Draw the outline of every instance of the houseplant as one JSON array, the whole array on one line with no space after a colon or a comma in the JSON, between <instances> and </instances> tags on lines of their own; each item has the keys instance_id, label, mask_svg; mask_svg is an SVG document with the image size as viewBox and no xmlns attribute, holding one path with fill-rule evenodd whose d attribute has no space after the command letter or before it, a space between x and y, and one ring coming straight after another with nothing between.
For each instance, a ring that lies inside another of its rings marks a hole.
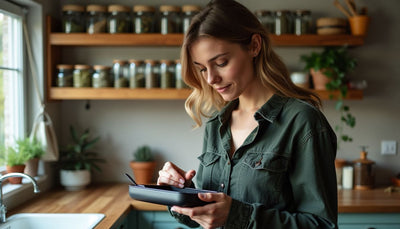
<instances>
[{"instance_id":1,"label":"houseplant","mask_svg":"<svg viewBox=\"0 0 400 229\"><path fill-rule=\"evenodd\" d=\"M351 136L342 132L345 125L351 128L355 127L356 121L355 116L351 114L349 106L345 105L343 100L347 96L348 88L346 74L354 69L357 63L356 59L350 56L346 46L340 47L326 47L321 53L313 52L308 55L301 55L301 61L305 62L305 70L310 71L313 81L315 90L323 90L325 89L331 92L329 97L332 99L334 98L333 91L339 91L339 95L335 99L337 99L335 108L340 112L340 120L339 124L335 126L335 130L339 137L338 142L338 147L341 141L350 142L353 140Z\"/></svg>"},{"instance_id":2,"label":"houseplant","mask_svg":"<svg viewBox=\"0 0 400 229\"><path fill-rule=\"evenodd\" d=\"M25 162L29 160L30 158L29 152L25 150L19 151L17 145L13 147L11 146L6 147L4 146L1 147L1 156L5 162L6 164L6 169L7 173L17 172L22 173L24 172L25 166ZM13 177L8 179L11 184L20 184L22 181L22 177Z\"/></svg>"},{"instance_id":3,"label":"houseplant","mask_svg":"<svg viewBox=\"0 0 400 229\"><path fill-rule=\"evenodd\" d=\"M144 145L139 147L134 151L133 155L134 159L130 162L130 166L132 169L135 179L136 183L141 184L148 184L152 182L156 164L153 155L149 146Z\"/></svg>"},{"instance_id":4,"label":"houseplant","mask_svg":"<svg viewBox=\"0 0 400 229\"><path fill-rule=\"evenodd\" d=\"M41 157L45 152L43 149L42 144L37 140L36 139L24 138L25 139L18 140L16 143L16 149L17 147L19 153L23 152L27 155L28 159L25 164L26 166L23 172L33 177L37 176L38 167L38 163Z\"/></svg>"},{"instance_id":5,"label":"houseplant","mask_svg":"<svg viewBox=\"0 0 400 229\"><path fill-rule=\"evenodd\" d=\"M99 168L98 163L106 162L105 160L98 157L98 153L90 151L95 144L99 141L100 137L90 138L89 129L86 129L83 133L79 135L74 127L70 125L70 132L72 140L72 143L68 144L65 149L61 150L60 153L59 163L60 167L60 182L66 189L71 191L80 190L90 183L91 179L90 172L93 170L101 171L100 166Z\"/></svg>"}]
</instances>

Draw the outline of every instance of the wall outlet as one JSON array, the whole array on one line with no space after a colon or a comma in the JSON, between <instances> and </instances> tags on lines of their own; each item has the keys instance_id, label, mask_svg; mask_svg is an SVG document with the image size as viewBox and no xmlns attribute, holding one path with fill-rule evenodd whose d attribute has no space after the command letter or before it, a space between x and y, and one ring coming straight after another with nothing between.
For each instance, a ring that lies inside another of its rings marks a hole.
<instances>
[{"instance_id":1,"label":"wall outlet","mask_svg":"<svg viewBox=\"0 0 400 229\"><path fill-rule=\"evenodd\" d=\"M397 142L392 140L388 141L387 142L386 140L381 142L381 154L384 155L396 155L397 151Z\"/></svg>"}]
</instances>

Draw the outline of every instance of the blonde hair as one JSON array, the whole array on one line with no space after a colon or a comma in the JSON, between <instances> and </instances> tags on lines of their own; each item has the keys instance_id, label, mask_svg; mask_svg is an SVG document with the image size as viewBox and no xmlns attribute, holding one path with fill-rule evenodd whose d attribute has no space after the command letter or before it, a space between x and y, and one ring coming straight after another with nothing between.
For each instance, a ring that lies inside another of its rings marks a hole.
<instances>
[{"instance_id":1,"label":"blonde hair","mask_svg":"<svg viewBox=\"0 0 400 229\"><path fill-rule=\"evenodd\" d=\"M190 26L185 36L181 51L182 71L184 82L194 90L185 102L185 109L188 114L196 123L198 127L202 125L202 117L210 117L215 111L219 111L227 103L206 81L195 68L190 55L190 49L192 44L201 36L207 36L239 44L244 48L249 45L254 34L259 34L262 41L262 45L259 55L256 57L254 66L256 74L261 80L264 87L272 89L277 94L284 97L291 97L303 100L319 108L321 107L321 101L317 94L309 90L298 87L291 81L287 68L276 53L272 49L268 33L252 12L238 2L231 0L213 0L203 10L194 17Z\"/></svg>"}]
</instances>

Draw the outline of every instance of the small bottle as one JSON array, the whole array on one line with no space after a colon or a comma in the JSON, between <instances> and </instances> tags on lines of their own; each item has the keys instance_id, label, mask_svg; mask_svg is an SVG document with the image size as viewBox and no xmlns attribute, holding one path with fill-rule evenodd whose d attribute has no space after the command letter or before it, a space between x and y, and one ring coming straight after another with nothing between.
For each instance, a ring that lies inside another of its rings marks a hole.
<instances>
[{"instance_id":1,"label":"small bottle","mask_svg":"<svg viewBox=\"0 0 400 229\"><path fill-rule=\"evenodd\" d=\"M130 88L144 88L145 84L145 74L144 76L145 69L145 65L143 61L131 59L130 61L129 59L129 72L130 84Z\"/></svg>"},{"instance_id":2,"label":"small bottle","mask_svg":"<svg viewBox=\"0 0 400 229\"><path fill-rule=\"evenodd\" d=\"M136 34L149 33L154 33L155 19L155 8L151 6L143 5L137 5L133 7L134 16L133 17L133 26L134 30L133 30Z\"/></svg>"},{"instance_id":3,"label":"small bottle","mask_svg":"<svg viewBox=\"0 0 400 229\"><path fill-rule=\"evenodd\" d=\"M182 70L181 63L179 59L175 60L175 80L176 80L175 84L175 88L179 89L188 88L188 87L184 82L182 76Z\"/></svg>"},{"instance_id":4,"label":"small bottle","mask_svg":"<svg viewBox=\"0 0 400 229\"><path fill-rule=\"evenodd\" d=\"M107 8L106 6L98 5L89 5L86 7L87 15L87 20L86 29L87 33L91 34L98 33L104 33L106 32L107 18Z\"/></svg>"},{"instance_id":5,"label":"small bottle","mask_svg":"<svg viewBox=\"0 0 400 229\"><path fill-rule=\"evenodd\" d=\"M117 60L113 60L112 72L114 77L114 87L117 88L129 87L129 82L128 75L129 67L127 61L116 59Z\"/></svg>"},{"instance_id":6,"label":"small bottle","mask_svg":"<svg viewBox=\"0 0 400 229\"><path fill-rule=\"evenodd\" d=\"M160 74L159 65L157 61L147 59L149 60L145 60L146 67L145 68L145 86L147 89L154 88L159 88L160 86Z\"/></svg>"},{"instance_id":7,"label":"small bottle","mask_svg":"<svg viewBox=\"0 0 400 229\"><path fill-rule=\"evenodd\" d=\"M275 29L274 33L277 35L287 34L290 33L290 20L291 22L290 15L290 11L286 10L279 10L275 12L275 23L274 27Z\"/></svg>"},{"instance_id":8,"label":"small bottle","mask_svg":"<svg viewBox=\"0 0 400 229\"><path fill-rule=\"evenodd\" d=\"M259 20L262 25L266 28L268 32L273 33L274 31L274 17L272 12L268 10L257 10L255 13L256 16Z\"/></svg>"},{"instance_id":9,"label":"small bottle","mask_svg":"<svg viewBox=\"0 0 400 229\"><path fill-rule=\"evenodd\" d=\"M175 86L175 71L173 61L169 60L160 60L160 87L164 89L169 88L174 88Z\"/></svg>"},{"instance_id":10,"label":"small bottle","mask_svg":"<svg viewBox=\"0 0 400 229\"><path fill-rule=\"evenodd\" d=\"M182 24L182 32L185 33L186 33L191 23L192 19L201 9L201 7L196 5L183 5L182 8L183 17Z\"/></svg>"},{"instance_id":11,"label":"small bottle","mask_svg":"<svg viewBox=\"0 0 400 229\"><path fill-rule=\"evenodd\" d=\"M93 66L94 72L92 75L92 87L95 88L111 87L112 85L112 80L110 72L110 68L109 66L99 65L95 65Z\"/></svg>"},{"instance_id":12,"label":"small bottle","mask_svg":"<svg viewBox=\"0 0 400 229\"><path fill-rule=\"evenodd\" d=\"M374 169L373 164L374 166L375 162L368 159L367 158L367 152L365 151L366 147L362 146L362 150L360 153L360 157L359 159L354 161L354 188L357 190L365 190L372 189L374 185Z\"/></svg>"},{"instance_id":13,"label":"small bottle","mask_svg":"<svg viewBox=\"0 0 400 229\"><path fill-rule=\"evenodd\" d=\"M168 5L161 5L159 9L161 13L160 26L160 30L161 34L180 33L181 23L180 11L180 7L176 6Z\"/></svg>"},{"instance_id":14,"label":"small bottle","mask_svg":"<svg viewBox=\"0 0 400 229\"><path fill-rule=\"evenodd\" d=\"M74 66L73 79L73 86L77 88L86 87L91 87L91 66L87 65L76 65Z\"/></svg>"},{"instance_id":15,"label":"small bottle","mask_svg":"<svg viewBox=\"0 0 400 229\"><path fill-rule=\"evenodd\" d=\"M72 87L73 85L73 73L74 67L73 65L69 65L61 64L56 66L57 68L58 73L57 74L57 78L56 83L58 87Z\"/></svg>"},{"instance_id":16,"label":"small bottle","mask_svg":"<svg viewBox=\"0 0 400 229\"><path fill-rule=\"evenodd\" d=\"M108 32L113 34L116 33L129 33L131 29L131 25L130 8L126 6L120 5L109 5L108 8L109 15L108 20Z\"/></svg>"},{"instance_id":17,"label":"small bottle","mask_svg":"<svg viewBox=\"0 0 400 229\"><path fill-rule=\"evenodd\" d=\"M62 29L64 33L80 33L85 32L85 7L80 5L74 5L68 4L70 5L64 5L62 8L62 13L63 11L62 18Z\"/></svg>"},{"instance_id":18,"label":"small bottle","mask_svg":"<svg viewBox=\"0 0 400 229\"><path fill-rule=\"evenodd\" d=\"M311 32L311 11L307 10L299 10L295 11L294 29L294 33L297 35L300 35L307 34Z\"/></svg>"}]
</instances>

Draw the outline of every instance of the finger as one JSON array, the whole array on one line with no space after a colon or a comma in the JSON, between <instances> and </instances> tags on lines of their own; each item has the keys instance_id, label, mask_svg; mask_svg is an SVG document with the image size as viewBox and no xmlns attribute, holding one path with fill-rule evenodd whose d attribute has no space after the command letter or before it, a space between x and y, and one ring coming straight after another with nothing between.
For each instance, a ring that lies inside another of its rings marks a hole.
<instances>
[{"instance_id":1,"label":"finger","mask_svg":"<svg viewBox=\"0 0 400 229\"><path fill-rule=\"evenodd\" d=\"M159 171L159 175L158 182L156 182L160 185L170 185L182 188L184 187L184 181L182 178L178 177L177 177L166 171L162 170Z\"/></svg>"},{"instance_id":2,"label":"finger","mask_svg":"<svg viewBox=\"0 0 400 229\"><path fill-rule=\"evenodd\" d=\"M199 199L204 201L207 202L217 202L223 199L224 198L224 194L222 193L198 193L198 195Z\"/></svg>"},{"instance_id":3,"label":"finger","mask_svg":"<svg viewBox=\"0 0 400 229\"><path fill-rule=\"evenodd\" d=\"M194 170L188 170L190 171L186 172L185 177L185 186L190 186L192 182L193 177L196 175L196 171Z\"/></svg>"}]
</instances>

